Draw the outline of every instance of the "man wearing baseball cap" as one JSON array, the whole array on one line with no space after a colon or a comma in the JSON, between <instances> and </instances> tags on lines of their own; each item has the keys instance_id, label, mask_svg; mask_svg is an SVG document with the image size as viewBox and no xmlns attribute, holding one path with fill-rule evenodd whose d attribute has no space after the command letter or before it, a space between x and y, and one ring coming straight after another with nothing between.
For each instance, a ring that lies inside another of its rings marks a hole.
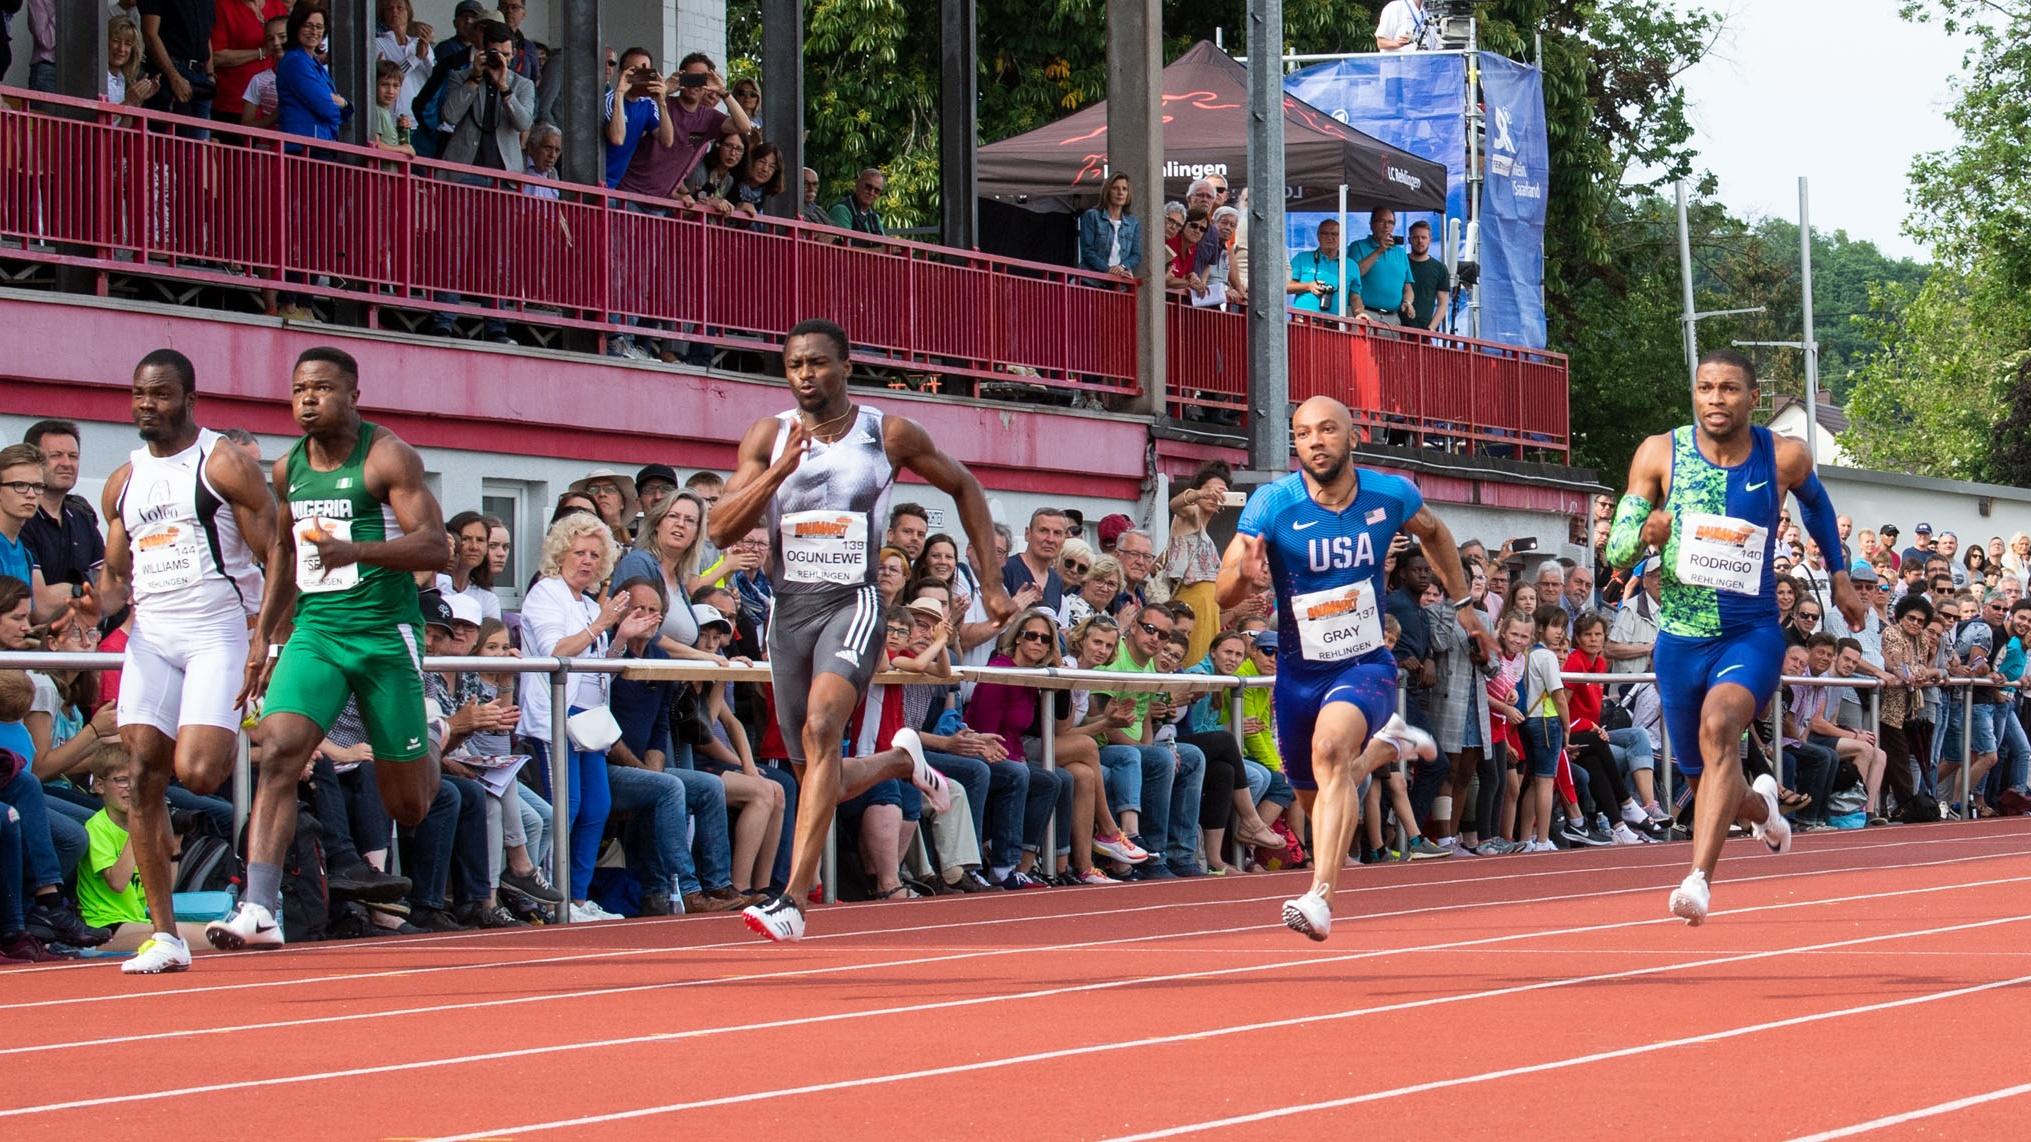
<instances>
[{"instance_id":1,"label":"man wearing baseball cap","mask_svg":"<svg viewBox=\"0 0 2031 1142\"><path fill-rule=\"evenodd\" d=\"M652 510L661 502L677 491L680 484L675 470L669 465L654 463L641 467L634 479L640 511L645 514Z\"/></svg>"},{"instance_id":2,"label":"man wearing baseball cap","mask_svg":"<svg viewBox=\"0 0 2031 1142\"><path fill-rule=\"evenodd\" d=\"M1890 553L1893 570L1901 567L1902 559L1895 540L1902 534L1894 523L1885 523L1877 531L1879 549Z\"/></svg>"},{"instance_id":3,"label":"man wearing baseball cap","mask_svg":"<svg viewBox=\"0 0 2031 1142\"><path fill-rule=\"evenodd\" d=\"M1919 522L1913 529L1913 544L1900 552L1899 569L1912 563L1923 565L1932 553L1933 547L1933 529L1929 522Z\"/></svg>"}]
</instances>

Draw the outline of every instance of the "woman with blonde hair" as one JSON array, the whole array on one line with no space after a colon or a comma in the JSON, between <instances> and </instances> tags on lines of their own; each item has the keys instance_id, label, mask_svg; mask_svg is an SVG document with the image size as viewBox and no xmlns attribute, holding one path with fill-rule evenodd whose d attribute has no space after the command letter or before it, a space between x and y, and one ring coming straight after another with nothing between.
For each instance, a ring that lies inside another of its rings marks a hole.
<instances>
[{"instance_id":1,"label":"woman with blonde hair","mask_svg":"<svg viewBox=\"0 0 2031 1142\"><path fill-rule=\"evenodd\" d=\"M1214 460L1201 465L1185 489L1171 500L1170 540L1164 558L1163 573L1172 585L1170 598L1191 607L1195 617L1184 664L1193 666L1204 659L1214 635L1220 631L1220 609L1214 594L1222 558L1208 531L1212 519L1225 508L1233 474L1225 462Z\"/></svg>"},{"instance_id":2,"label":"woman with blonde hair","mask_svg":"<svg viewBox=\"0 0 2031 1142\"><path fill-rule=\"evenodd\" d=\"M2011 536L2001 562L2004 574L2017 580L2021 587L2031 588L2031 536L2020 530Z\"/></svg>"},{"instance_id":3,"label":"woman with blonde hair","mask_svg":"<svg viewBox=\"0 0 2031 1142\"><path fill-rule=\"evenodd\" d=\"M693 591L706 582L699 575L707 507L696 493L686 489L665 497L649 510L642 523L638 543L617 561L611 580L618 585L640 577L661 582L671 604L665 608L660 632L662 648L673 658L725 662L723 657L697 648L700 632L689 602Z\"/></svg>"},{"instance_id":4,"label":"woman with blonde hair","mask_svg":"<svg viewBox=\"0 0 2031 1142\"><path fill-rule=\"evenodd\" d=\"M587 899L610 804L605 752L617 738L617 728L607 708L611 674L573 672L567 679L568 711L552 710L549 675L523 674L519 694L524 749L540 768L548 767L554 781L567 781L572 810L570 880L568 887L573 921L586 921L616 918ZM532 657L620 657L628 641L654 631L657 617L634 606L626 592L598 600L596 593L614 568L617 552L608 526L596 516L573 512L556 521L545 536L541 550L539 579L524 600L521 629L526 653ZM553 718L573 718L567 758L550 758Z\"/></svg>"}]
</instances>

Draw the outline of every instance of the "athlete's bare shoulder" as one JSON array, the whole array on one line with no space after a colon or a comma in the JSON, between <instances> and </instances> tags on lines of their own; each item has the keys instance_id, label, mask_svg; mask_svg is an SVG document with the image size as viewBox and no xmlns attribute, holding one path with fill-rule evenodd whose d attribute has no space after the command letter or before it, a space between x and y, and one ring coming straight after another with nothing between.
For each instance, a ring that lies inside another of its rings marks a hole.
<instances>
[{"instance_id":1,"label":"athlete's bare shoulder","mask_svg":"<svg viewBox=\"0 0 2031 1142\"><path fill-rule=\"evenodd\" d=\"M1795 438L1773 434L1775 464L1780 481L1788 488L1799 487L1813 473L1814 459L1803 443Z\"/></svg>"},{"instance_id":2,"label":"athlete's bare shoulder","mask_svg":"<svg viewBox=\"0 0 2031 1142\"><path fill-rule=\"evenodd\" d=\"M132 460L121 462L107 478L102 488L101 517L111 523L120 520L119 503L132 474Z\"/></svg>"}]
</instances>

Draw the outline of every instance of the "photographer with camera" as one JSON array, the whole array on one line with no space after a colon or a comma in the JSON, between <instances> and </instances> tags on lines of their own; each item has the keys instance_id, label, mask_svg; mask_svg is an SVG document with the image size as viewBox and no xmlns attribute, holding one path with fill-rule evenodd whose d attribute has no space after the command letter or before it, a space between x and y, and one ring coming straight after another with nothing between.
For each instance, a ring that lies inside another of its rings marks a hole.
<instances>
[{"instance_id":1,"label":"photographer with camera","mask_svg":"<svg viewBox=\"0 0 2031 1142\"><path fill-rule=\"evenodd\" d=\"M451 137L443 155L444 161L520 173L525 167L521 136L534 123L535 85L512 69L512 36L505 23L489 22L482 26L482 47L470 66L451 76L441 113L443 122L451 126Z\"/></svg>"},{"instance_id":2,"label":"photographer with camera","mask_svg":"<svg viewBox=\"0 0 2031 1142\"><path fill-rule=\"evenodd\" d=\"M1437 25L1423 0L1392 0L1382 9L1374 37L1378 50L1385 52L1403 52L1423 50L1436 50L1439 46Z\"/></svg>"},{"instance_id":3,"label":"photographer with camera","mask_svg":"<svg viewBox=\"0 0 2031 1142\"><path fill-rule=\"evenodd\" d=\"M605 184L612 189L621 181L644 135L653 128L657 145L671 146L675 135L674 119L662 113L667 88L647 49L631 46L621 54L619 75L615 87L607 93L604 106Z\"/></svg>"},{"instance_id":4,"label":"photographer with camera","mask_svg":"<svg viewBox=\"0 0 2031 1142\"><path fill-rule=\"evenodd\" d=\"M1345 315L1344 299L1338 295L1342 260L1339 222L1329 218L1318 226L1318 247L1294 256L1290 263L1290 281L1286 289L1292 309L1310 312L1321 312ZM1346 267L1347 285L1350 293L1358 294L1360 283L1358 271L1351 265Z\"/></svg>"},{"instance_id":5,"label":"photographer with camera","mask_svg":"<svg viewBox=\"0 0 2031 1142\"><path fill-rule=\"evenodd\" d=\"M655 144L638 146L615 189L652 198L675 200L684 206L692 203L683 186L709 148L725 135L746 135L752 127L743 109L730 98L711 58L699 52L684 56L675 75L667 82L662 117L672 128L669 141L664 141L660 131Z\"/></svg>"}]
</instances>

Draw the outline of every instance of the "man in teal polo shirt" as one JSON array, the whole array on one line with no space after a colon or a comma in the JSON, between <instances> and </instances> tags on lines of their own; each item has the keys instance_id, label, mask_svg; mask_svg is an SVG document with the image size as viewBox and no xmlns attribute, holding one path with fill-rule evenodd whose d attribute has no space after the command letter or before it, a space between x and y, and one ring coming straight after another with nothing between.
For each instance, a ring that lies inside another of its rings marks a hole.
<instances>
[{"instance_id":1,"label":"man in teal polo shirt","mask_svg":"<svg viewBox=\"0 0 2031 1142\"><path fill-rule=\"evenodd\" d=\"M1318 226L1318 248L1295 255L1290 261L1290 281L1287 287L1291 309L1345 315L1344 299L1338 292L1341 277L1340 228L1337 220L1327 219ZM1351 264L1346 269L1347 293L1356 293L1360 285L1360 276Z\"/></svg>"},{"instance_id":2,"label":"man in teal polo shirt","mask_svg":"<svg viewBox=\"0 0 2031 1142\"><path fill-rule=\"evenodd\" d=\"M1347 255L1358 269L1361 280L1361 301L1371 320L1402 325L1413 313L1412 275L1407 251L1394 237L1395 213L1386 207L1376 210L1370 216L1371 235L1350 245Z\"/></svg>"}]
</instances>

